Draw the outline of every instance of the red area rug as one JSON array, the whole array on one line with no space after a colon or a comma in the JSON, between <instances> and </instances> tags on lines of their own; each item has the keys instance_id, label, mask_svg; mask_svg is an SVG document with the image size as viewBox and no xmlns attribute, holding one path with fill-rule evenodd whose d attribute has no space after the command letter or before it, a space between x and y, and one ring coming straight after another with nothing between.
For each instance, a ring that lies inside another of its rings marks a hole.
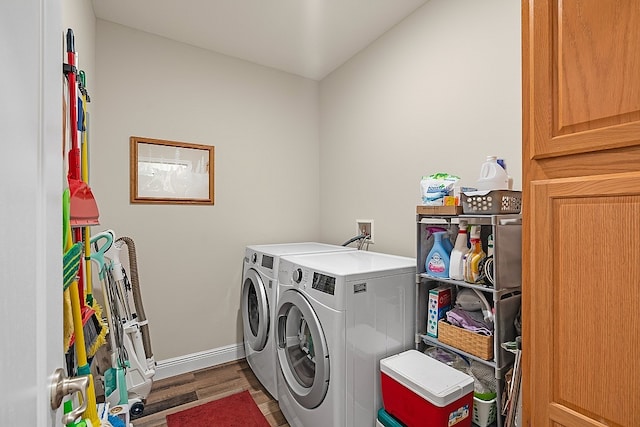
<instances>
[{"instance_id":1,"label":"red area rug","mask_svg":"<svg viewBox=\"0 0 640 427\"><path fill-rule=\"evenodd\" d=\"M246 390L245 391L213 401L166 416L167 423L168 427L207 427L211 426L228 427L269 427L269 424L251 396L250 392Z\"/></svg>"}]
</instances>

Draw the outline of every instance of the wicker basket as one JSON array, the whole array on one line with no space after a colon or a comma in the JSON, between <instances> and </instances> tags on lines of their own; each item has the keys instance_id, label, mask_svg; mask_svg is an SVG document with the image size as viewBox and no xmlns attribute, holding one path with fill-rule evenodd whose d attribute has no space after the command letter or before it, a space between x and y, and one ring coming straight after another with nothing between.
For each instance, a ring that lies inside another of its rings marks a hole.
<instances>
[{"instance_id":1,"label":"wicker basket","mask_svg":"<svg viewBox=\"0 0 640 427\"><path fill-rule=\"evenodd\" d=\"M473 355L485 360L493 360L493 336L487 336L478 334L452 325L442 320L438 322L438 340L443 343L459 349Z\"/></svg>"},{"instance_id":2,"label":"wicker basket","mask_svg":"<svg viewBox=\"0 0 640 427\"><path fill-rule=\"evenodd\" d=\"M462 198L463 212L466 214L515 214L520 213L522 206L522 192L509 190L494 190L487 192L473 192L461 194Z\"/></svg>"}]
</instances>

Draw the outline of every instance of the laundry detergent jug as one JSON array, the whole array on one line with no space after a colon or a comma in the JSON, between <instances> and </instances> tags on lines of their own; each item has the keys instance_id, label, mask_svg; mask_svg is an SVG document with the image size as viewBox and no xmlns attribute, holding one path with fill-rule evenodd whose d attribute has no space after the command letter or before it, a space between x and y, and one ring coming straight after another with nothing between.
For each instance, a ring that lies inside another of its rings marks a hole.
<instances>
[{"instance_id":1,"label":"laundry detergent jug","mask_svg":"<svg viewBox=\"0 0 640 427\"><path fill-rule=\"evenodd\" d=\"M476 186L479 191L486 190L490 191L493 190L509 190L509 177L506 171L498 162L497 156L487 156L486 161L481 165L480 176L477 182Z\"/></svg>"}]
</instances>

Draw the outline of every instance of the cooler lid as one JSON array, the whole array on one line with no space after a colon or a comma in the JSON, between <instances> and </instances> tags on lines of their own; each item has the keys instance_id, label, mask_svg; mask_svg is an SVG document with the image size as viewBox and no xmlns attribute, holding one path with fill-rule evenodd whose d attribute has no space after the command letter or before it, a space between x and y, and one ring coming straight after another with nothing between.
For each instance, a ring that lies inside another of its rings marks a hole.
<instances>
[{"instance_id":1,"label":"cooler lid","mask_svg":"<svg viewBox=\"0 0 640 427\"><path fill-rule=\"evenodd\" d=\"M430 357L416 350L409 350L404 352L381 360L380 365L381 371L408 389L439 407L443 407L474 391L474 381L472 377Z\"/></svg>"}]
</instances>

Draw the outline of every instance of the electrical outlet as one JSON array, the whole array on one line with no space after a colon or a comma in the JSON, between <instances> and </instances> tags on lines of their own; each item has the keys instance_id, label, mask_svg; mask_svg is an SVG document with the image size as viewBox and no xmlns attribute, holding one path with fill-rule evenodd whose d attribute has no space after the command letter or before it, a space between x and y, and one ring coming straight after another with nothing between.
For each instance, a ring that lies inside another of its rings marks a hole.
<instances>
[{"instance_id":1,"label":"electrical outlet","mask_svg":"<svg viewBox=\"0 0 640 427\"><path fill-rule=\"evenodd\" d=\"M368 241L370 244L374 244L374 223L373 219L356 219L357 227L357 235L366 234L370 236Z\"/></svg>"}]
</instances>

